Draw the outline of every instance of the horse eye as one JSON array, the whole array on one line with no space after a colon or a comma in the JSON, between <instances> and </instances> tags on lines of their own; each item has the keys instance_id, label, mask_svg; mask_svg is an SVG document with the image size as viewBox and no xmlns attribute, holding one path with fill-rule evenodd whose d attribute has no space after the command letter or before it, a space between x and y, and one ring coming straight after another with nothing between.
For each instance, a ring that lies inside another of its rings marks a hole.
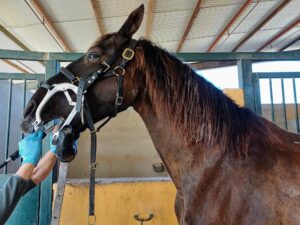
<instances>
[{"instance_id":1,"label":"horse eye","mask_svg":"<svg viewBox=\"0 0 300 225\"><path fill-rule=\"evenodd\" d=\"M100 59L100 55L99 55L95 53L89 53L88 56L88 60L92 62L94 62Z\"/></svg>"}]
</instances>

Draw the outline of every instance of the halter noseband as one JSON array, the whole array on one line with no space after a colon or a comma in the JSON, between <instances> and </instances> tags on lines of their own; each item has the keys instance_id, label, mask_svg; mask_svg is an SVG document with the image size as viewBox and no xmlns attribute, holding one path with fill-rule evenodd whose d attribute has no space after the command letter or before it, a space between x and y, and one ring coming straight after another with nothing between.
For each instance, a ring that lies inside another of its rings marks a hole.
<instances>
[{"instance_id":1,"label":"halter noseband","mask_svg":"<svg viewBox=\"0 0 300 225\"><path fill-rule=\"evenodd\" d=\"M131 39L129 45L122 53L122 63L111 70L109 70L120 54L118 50L106 63L105 61L101 62L101 67L90 74L85 78L76 76L69 70L63 67L59 70L71 83L65 83L49 85L45 82L40 83L39 86L48 90L46 95L40 104L36 112L36 120L33 124L36 131L42 123L40 114L45 104L56 92L61 91L65 93L70 105L75 106L60 129L70 124L76 115L80 113L85 116L91 136L91 141L90 168L90 180L89 203L89 221L95 221L94 205L95 185L96 155L96 138L96 134L109 120L117 115L120 107L123 103L123 82L126 64L134 57L134 51L137 41L138 40ZM89 87L98 79L108 78L106 77L117 76L117 90L113 113L95 130L93 119L91 115L90 109L84 95ZM72 101L67 91L70 90L77 94L76 103ZM94 222L88 222L92 224Z\"/></svg>"}]
</instances>

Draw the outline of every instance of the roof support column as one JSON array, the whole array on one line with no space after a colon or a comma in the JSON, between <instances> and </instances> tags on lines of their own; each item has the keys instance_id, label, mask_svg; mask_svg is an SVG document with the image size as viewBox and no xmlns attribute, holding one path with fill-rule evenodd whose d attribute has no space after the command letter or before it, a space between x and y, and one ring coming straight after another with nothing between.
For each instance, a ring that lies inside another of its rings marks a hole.
<instances>
[{"instance_id":1,"label":"roof support column","mask_svg":"<svg viewBox=\"0 0 300 225\"><path fill-rule=\"evenodd\" d=\"M255 101L253 84L252 79L252 61L247 59L243 59L239 60L237 65L238 67L238 74L239 88L242 88L244 93L244 98L245 106L255 112Z\"/></svg>"}]
</instances>

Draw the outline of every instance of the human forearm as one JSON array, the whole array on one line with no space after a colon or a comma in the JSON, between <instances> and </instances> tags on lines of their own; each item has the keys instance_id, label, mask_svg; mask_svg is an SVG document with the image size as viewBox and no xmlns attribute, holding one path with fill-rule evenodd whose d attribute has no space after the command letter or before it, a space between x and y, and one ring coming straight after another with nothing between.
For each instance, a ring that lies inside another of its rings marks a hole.
<instances>
[{"instance_id":1,"label":"human forearm","mask_svg":"<svg viewBox=\"0 0 300 225\"><path fill-rule=\"evenodd\" d=\"M29 163L26 163L22 165L21 166L16 173L17 175L26 180L29 180L31 178L32 172L33 171L35 167L34 165Z\"/></svg>"},{"instance_id":2,"label":"human forearm","mask_svg":"<svg viewBox=\"0 0 300 225\"><path fill-rule=\"evenodd\" d=\"M38 163L31 176L32 181L36 184L38 184L42 182L49 174L52 170L55 164L57 157L55 154L50 151L45 154L45 155Z\"/></svg>"}]
</instances>

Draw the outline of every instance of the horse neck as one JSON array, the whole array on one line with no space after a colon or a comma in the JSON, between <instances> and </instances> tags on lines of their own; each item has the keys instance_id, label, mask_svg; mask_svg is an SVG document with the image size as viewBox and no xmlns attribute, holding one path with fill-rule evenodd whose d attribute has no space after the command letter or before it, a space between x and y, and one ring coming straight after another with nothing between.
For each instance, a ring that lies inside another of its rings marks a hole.
<instances>
[{"instance_id":1,"label":"horse neck","mask_svg":"<svg viewBox=\"0 0 300 225\"><path fill-rule=\"evenodd\" d=\"M157 109L151 102L149 98L145 97L139 104L134 105L134 109L139 113L144 122L152 140L157 151L165 165L169 174L171 177L179 193L183 191L187 186L195 184L193 179L190 179L195 176L200 177L204 175L207 168L211 168L214 164L217 167L222 157L222 154L218 146L213 147L208 147L200 143L186 141L179 132L174 129L168 116L164 112Z\"/></svg>"}]
</instances>

